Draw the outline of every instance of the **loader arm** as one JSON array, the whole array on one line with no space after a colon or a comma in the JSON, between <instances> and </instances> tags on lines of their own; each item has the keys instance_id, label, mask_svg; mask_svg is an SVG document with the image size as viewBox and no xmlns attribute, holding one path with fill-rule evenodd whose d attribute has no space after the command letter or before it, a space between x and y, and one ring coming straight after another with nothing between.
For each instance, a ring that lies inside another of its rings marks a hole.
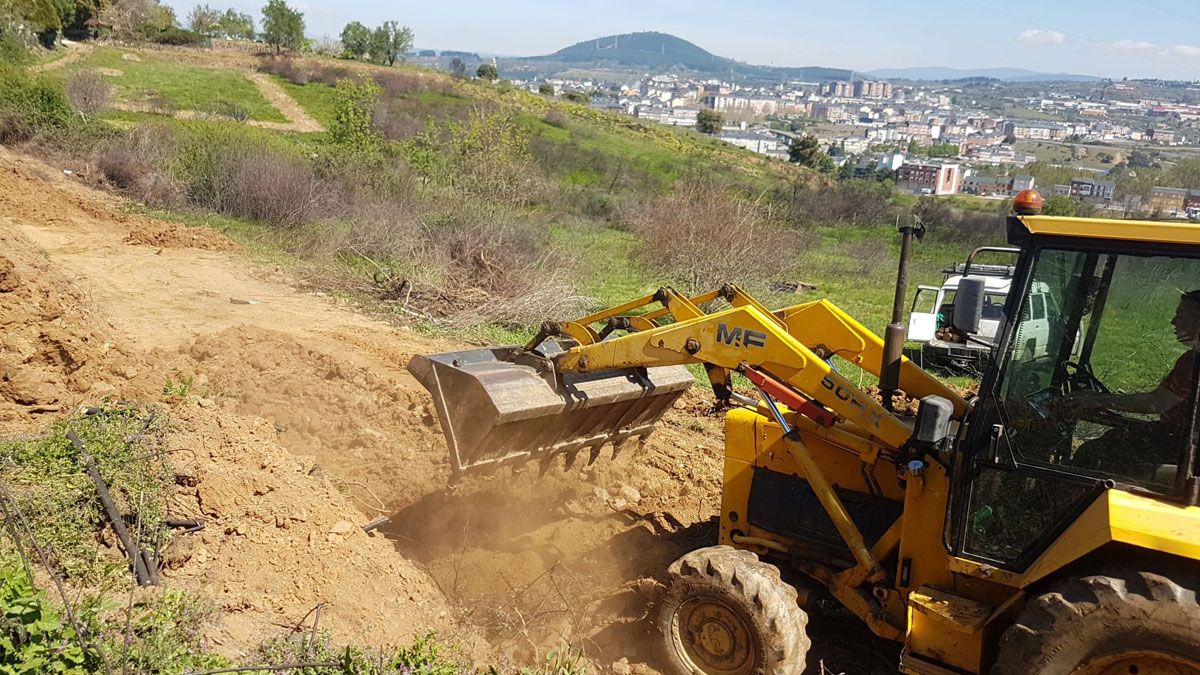
<instances>
[{"instance_id":1,"label":"loader arm","mask_svg":"<svg viewBox=\"0 0 1200 675\"><path fill-rule=\"evenodd\" d=\"M835 371L825 360L837 355L878 377L882 361L883 340L826 299L771 311L737 286L730 285L686 299L668 287L635 301L558 326L580 345L557 357L556 366L564 372L700 363L704 365L719 397L729 385L729 372L749 366L763 369L879 439L884 446L897 449L909 437L906 428L885 411L883 407ZM900 388L916 398L937 394L952 402L957 417L966 409L961 396L905 358L902 362ZM699 306L720 299L730 303L731 309L705 314ZM772 336L761 347L744 339L746 332ZM659 303L662 308L637 316L625 316L629 311ZM631 332L627 336L611 338L614 326ZM590 326L602 321L607 328L597 331ZM669 317L674 323L658 323ZM889 428L878 434L880 425Z\"/></svg>"},{"instance_id":2,"label":"loader arm","mask_svg":"<svg viewBox=\"0 0 1200 675\"><path fill-rule=\"evenodd\" d=\"M643 368L697 363L724 370L737 370L749 367L761 369L854 424L884 447L894 449L904 446L912 432L906 426L789 332L778 318L750 305L735 307L710 314L697 311L698 316L686 318L689 302L678 296L679 311L672 311L678 322L574 347L555 358L555 366L561 372L585 372L613 369Z\"/></svg>"}]
</instances>

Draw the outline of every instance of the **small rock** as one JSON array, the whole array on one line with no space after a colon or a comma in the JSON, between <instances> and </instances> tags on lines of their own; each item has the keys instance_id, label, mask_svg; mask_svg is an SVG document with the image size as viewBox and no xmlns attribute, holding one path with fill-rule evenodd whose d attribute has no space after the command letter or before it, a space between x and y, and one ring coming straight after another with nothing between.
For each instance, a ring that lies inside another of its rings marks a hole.
<instances>
[{"instance_id":1,"label":"small rock","mask_svg":"<svg viewBox=\"0 0 1200 675\"><path fill-rule=\"evenodd\" d=\"M608 500L610 496L607 490L599 486L594 486L593 491L596 497L602 500Z\"/></svg>"},{"instance_id":2,"label":"small rock","mask_svg":"<svg viewBox=\"0 0 1200 675\"><path fill-rule=\"evenodd\" d=\"M16 289L21 283L20 277L16 271L12 262L6 258L0 256L0 293L10 292Z\"/></svg>"},{"instance_id":3,"label":"small rock","mask_svg":"<svg viewBox=\"0 0 1200 675\"><path fill-rule=\"evenodd\" d=\"M206 563L209 557L208 551L204 548L199 548L195 553L193 557L196 562L202 564Z\"/></svg>"},{"instance_id":4,"label":"small rock","mask_svg":"<svg viewBox=\"0 0 1200 675\"><path fill-rule=\"evenodd\" d=\"M345 520L340 520L332 526L330 532L334 534L344 535L350 533L354 528L353 523Z\"/></svg>"},{"instance_id":5,"label":"small rock","mask_svg":"<svg viewBox=\"0 0 1200 675\"><path fill-rule=\"evenodd\" d=\"M99 394L103 394L108 393L114 391L115 387L112 385L102 381L98 381L92 384L92 390Z\"/></svg>"},{"instance_id":6,"label":"small rock","mask_svg":"<svg viewBox=\"0 0 1200 675\"><path fill-rule=\"evenodd\" d=\"M137 377L138 373L137 369L131 367L126 369L122 374L125 378L131 380Z\"/></svg>"},{"instance_id":7,"label":"small rock","mask_svg":"<svg viewBox=\"0 0 1200 675\"><path fill-rule=\"evenodd\" d=\"M196 400L197 405L202 408L212 408L215 404L213 400L205 397L201 397Z\"/></svg>"},{"instance_id":8,"label":"small rock","mask_svg":"<svg viewBox=\"0 0 1200 675\"><path fill-rule=\"evenodd\" d=\"M625 500L635 505L641 501L642 497L640 492L631 486L627 485L623 485L618 492Z\"/></svg>"},{"instance_id":9,"label":"small rock","mask_svg":"<svg viewBox=\"0 0 1200 675\"><path fill-rule=\"evenodd\" d=\"M626 657L622 657L619 661L614 662L611 667L612 672L617 675L632 675L633 670Z\"/></svg>"}]
</instances>

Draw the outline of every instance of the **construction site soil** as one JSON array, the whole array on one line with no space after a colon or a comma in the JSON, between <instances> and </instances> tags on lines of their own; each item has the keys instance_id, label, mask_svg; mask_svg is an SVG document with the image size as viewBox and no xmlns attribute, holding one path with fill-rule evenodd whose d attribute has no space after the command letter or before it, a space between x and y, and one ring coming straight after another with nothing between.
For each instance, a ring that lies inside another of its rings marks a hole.
<instances>
[{"instance_id":1,"label":"construction site soil","mask_svg":"<svg viewBox=\"0 0 1200 675\"><path fill-rule=\"evenodd\" d=\"M329 297L298 290L286 272L254 265L219 233L130 214L120 200L46 164L0 149L0 423L6 436L35 432L81 406L115 399L155 403L171 421L167 444L177 474L189 476L171 500L171 513L208 522L204 531L179 537L166 554L165 584L209 597L219 608L207 635L216 649L232 657L250 651L263 639L294 627L322 602L321 624L340 642L394 645L433 630L481 661L521 663L568 644L583 650L596 672L658 672L652 614L657 583L675 557L715 542L723 437L721 417L707 414L700 389L682 398L649 442L591 466L557 467L540 477L536 467L451 484L446 448L427 393L404 369L411 355L457 349L462 345L374 320ZM812 672L894 672L896 653L838 613L813 619ZM368 535L360 527L382 515L391 523Z\"/></svg>"}]
</instances>

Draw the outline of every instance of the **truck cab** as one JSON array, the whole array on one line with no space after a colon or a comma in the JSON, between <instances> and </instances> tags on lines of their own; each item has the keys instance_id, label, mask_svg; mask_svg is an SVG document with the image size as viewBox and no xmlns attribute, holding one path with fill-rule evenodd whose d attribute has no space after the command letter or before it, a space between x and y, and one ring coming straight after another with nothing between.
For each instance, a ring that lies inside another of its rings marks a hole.
<instances>
[{"instance_id":1,"label":"truck cab","mask_svg":"<svg viewBox=\"0 0 1200 675\"><path fill-rule=\"evenodd\" d=\"M925 368L968 374L981 373L986 365L1002 325L1003 311L1012 283L1014 266L998 264L979 264L975 259L982 253L1018 254L1018 249L1002 247L982 247L973 251L966 261L943 270L944 278L941 286L920 285L911 303L907 334L908 341L921 343L918 364ZM961 282L968 278L983 280L985 290L983 311L978 332L969 341L952 329L954 303ZM1033 355L1045 353L1049 338L1047 312L1053 302L1044 283L1033 287L1029 303L1023 311L1030 313L1021 338Z\"/></svg>"}]
</instances>

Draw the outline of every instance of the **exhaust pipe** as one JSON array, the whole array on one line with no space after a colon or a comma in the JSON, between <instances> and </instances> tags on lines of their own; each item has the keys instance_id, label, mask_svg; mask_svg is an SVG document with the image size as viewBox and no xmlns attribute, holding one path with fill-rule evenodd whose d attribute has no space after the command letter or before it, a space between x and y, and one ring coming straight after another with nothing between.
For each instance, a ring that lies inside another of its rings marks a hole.
<instances>
[{"instance_id":1,"label":"exhaust pipe","mask_svg":"<svg viewBox=\"0 0 1200 675\"><path fill-rule=\"evenodd\" d=\"M905 338L905 328L903 324L903 316L907 293L908 271L912 250L912 244L914 237L919 240L924 236L925 228L919 217L914 215L913 225L899 226L898 230L902 236L896 287L892 311L891 323L886 327L880 375L880 390L883 407L891 413L893 409L893 396L899 388L899 383Z\"/></svg>"}]
</instances>

